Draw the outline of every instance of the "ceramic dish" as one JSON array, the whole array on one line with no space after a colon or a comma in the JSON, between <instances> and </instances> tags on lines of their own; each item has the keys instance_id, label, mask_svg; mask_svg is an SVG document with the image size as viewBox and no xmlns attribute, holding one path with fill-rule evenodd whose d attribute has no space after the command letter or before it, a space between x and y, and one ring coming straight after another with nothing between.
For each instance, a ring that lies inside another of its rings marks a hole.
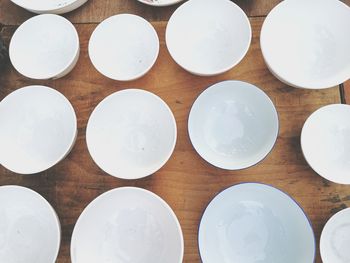
<instances>
[{"instance_id":1,"label":"ceramic dish","mask_svg":"<svg viewBox=\"0 0 350 263\"><path fill-rule=\"evenodd\" d=\"M88 205L79 218L75 226L72 237L71 246L71 255L72 263L118 262L166 263L182 263L184 248L184 242L181 227L176 216L167 203L158 196L144 189L131 187L124 187L115 189L101 195Z\"/></svg>"},{"instance_id":2,"label":"ceramic dish","mask_svg":"<svg viewBox=\"0 0 350 263\"><path fill-rule=\"evenodd\" d=\"M342 104L335 104L323 107L312 114L305 123L301 135L301 142L302 150L306 160L313 170L323 177L330 181L341 184L350 184L350 121L350 106Z\"/></svg>"},{"instance_id":3,"label":"ceramic dish","mask_svg":"<svg viewBox=\"0 0 350 263\"><path fill-rule=\"evenodd\" d=\"M138 179L152 174L161 168L167 161L170 157L174 149L176 143L177 131L175 119L170 109L164 101L152 93L143 90L133 89L118 91L104 99L94 110L88 122L86 134L88 149L92 157L98 166L110 175L120 178L127 179Z\"/></svg>"},{"instance_id":4,"label":"ceramic dish","mask_svg":"<svg viewBox=\"0 0 350 263\"><path fill-rule=\"evenodd\" d=\"M192 144L201 157L213 165L223 169L234 170L250 167L265 158L272 149L277 139L279 127L278 115L273 103L267 95L260 89L248 83L237 81L225 81L216 84L210 87L199 96L194 103L190 112L188 124L189 134Z\"/></svg>"},{"instance_id":5,"label":"ceramic dish","mask_svg":"<svg viewBox=\"0 0 350 263\"><path fill-rule=\"evenodd\" d=\"M171 17L166 29L166 43L169 51L174 60L182 67L186 70L196 75L207 76L216 75L228 71L241 61L249 49L252 33L249 20L244 12L234 3L228 0L190 0L179 7Z\"/></svg>"},{"instance_id":6,"label":"ceramic dish","mask_svg":"<svg viewBox=\"0 0 350 263\"><path fill-rule=\"evenodd\" d=\"M79 55L79 40L77 32L74 26L66 19L60 16L51 14L37 15L23 23L15 32L10 42L9 53L11 61L16 70L23 75L29 78L36 79L49 79L62 77L70 72L77 62Z\"/></svg>"},{"instance_id":7,"label":"ceramic dish","mask_svg":"<svg viewBox=\"0 0 350 263\"><path fill-rule=\"evenodd\" d=\"M327 223L324 228L321 236L320 245L320 250L323 263L346 263L350 262L350 252L349 248L350 240L350 208L341 211L334 215Z\"/></svg>"},{"instance_id":8,"label":"ceramic dish","mask_svg":"<svg viewBox=\"0 0 350 263\"><path fill-rule=\"evenodd\" d=\"M158 56L159 50L159 40L156 32L152 25L144 19L138 16L129 14L123 14L110 17L97 26L90 39L89 46L89 55L92 62L96 69L102 74L112 79L122 81L130 81L141 77L147 73L153 66Z\"/></svg>"},{"instance_id":9,"label":"ceramic dish","mask_svg":"<svg viewBox=\"0 0 350 263\"><path fill-rule=\"evenodd\" d=\"M21 174L32 174L44 171L55 165L65 157L70 151L74 144L77 133L77 122L75 113L71 104L62 94L55 90L44 86L29 86L14 91L0 102L0 164L12 171Z\"/></svg>"},{"instance_id":10,"label":"ceramic dish","mask_svg":"<svg viewBox=\"0 0 350 263\"><path fill-rule=\"evenodd\" d=\"M201 220L199 228L199 249L201 257L203 263L232 262L247 263L258 262L309 263L314 262L315 256L315 239L311 224L301 208L297 203L286 194L275 188L266 185L254 183L247 183L233 186L223 191L212 200L206 209Z\"/></svg>"},{"instance_id":11,"label":"ceramic dish","mask_svg":"<svg viewBox=\"0 0 350 263\"><path fill-rule=\"evenodd\" d=\"M61 233L59 220L54 210L48 202L39 194L27 188L16 186L0 186L0 262L13 263L25 262L26 263L55 263L57 257L60 245L60 239Z\"/></svg>"},{"instance_id":12,"label":"ceramic dish","mask_svg":"<svg viewBox=\"0 0 350 263\"><path fill-rule=\"evenodd\" d=\"M56 14L62 14L67 13L74 10L78 8L88 1L89 0L11 0L13 3L31 12L39 14L47 13Z\"/></svg>"},{"instance_id":13,"label":"ceramic dish","mask_svg":"<svg viewBox=\"0 0 350 263\"><path fill-rule=\"evenodd\" d=\"M167 6L176 4L185 0L138 0L139 2L152 6Z\"/></svg>"},{"instance_id":14,"label":"ceramic dish","mask_svg":"<svg viewBox=\"0 0 350 263\"><path fill-rule=\"evenodd\" d=\"M270 13L267 17L263 25L260 38L262 51L266 63L269 67L279 79L296 87L314 89L319 89L332 87L344 82L350 78L350 52L347 50L350 45L350 30L348 25L350 24L350 8L345 4L337 0L318 0L300 1L286 0L277 5Z\"/></svg>"}]
</instances>

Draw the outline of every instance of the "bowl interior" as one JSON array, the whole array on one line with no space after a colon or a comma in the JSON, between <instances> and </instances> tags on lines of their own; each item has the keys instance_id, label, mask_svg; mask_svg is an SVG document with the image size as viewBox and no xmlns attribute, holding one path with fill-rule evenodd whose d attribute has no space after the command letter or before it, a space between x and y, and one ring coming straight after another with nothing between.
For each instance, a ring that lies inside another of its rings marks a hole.
<instances>
[{"instance_id":1,"label":"bowl interior","mask_svg":"<svg viewBox=\"0 0 350 263\"><path fill-rule=\"evenodd\" d=\"M259 184L250 183L233 186L225 190L213 199L206 209L201 221L199 231L199 249L203 262L238 262L242 263L255 262L283 262L287 263L304 262L313 262L315 254L315 241L312 228L306 216L296 202L292 200L289 196L278 190L272 187Z\"/></svg>"},{"instance_id":2,"label":"bowl interior","mask_svg":"<svg viewBox=\"0 0 350 263\"><path fill-rule=\"evenodd\" d=\"M172 5L183 1L185 0L137 0L140 2L148 5L155 6L167 6Z\"/></svg>"},{"instance_id":3,"label":"bowl interior","mask_svg":"<svg viewBox=\"0 0 350 263\"><path fill-rule=\"evenodd\" d=\"M59 9L64 8L70 5L71 5L75 2L80 1L78 0L10 0L14 3L26 9L29 9L39 11L47 11Z\"/></svg>"}]
</instances>

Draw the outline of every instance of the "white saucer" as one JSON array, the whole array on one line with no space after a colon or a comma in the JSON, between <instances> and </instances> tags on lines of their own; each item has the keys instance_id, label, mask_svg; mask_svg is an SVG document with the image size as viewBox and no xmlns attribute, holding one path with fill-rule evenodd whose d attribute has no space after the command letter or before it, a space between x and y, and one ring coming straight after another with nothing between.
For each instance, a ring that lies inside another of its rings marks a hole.
<instances>
[{"instance_id":1,"label":"white saucer","mask_svg":"<svg viewBox=\"0 0 350 263\"><path fill-rule=\"evenodd\" d=\"M152 93L143 90L135 89L128 89L114 93L103 100L95 109L91 115L87 127L86 136L88 149L96 164L107 173L118 178L129 179L138 179L153 174L163 166L168 160L172 154L176 143L177 131L175 119L170 109L164 101Z\"/></svg>"},{"instance_id":2,"label":"white saucer","mask_svg":"<svg viewBox=\"0 0 350 263\"><path fill-rule=\"evenodd\" d=\"M324 106L312 114L305 123L301 135L301 142L302 150L306 160L313 170L323 177L330 181L341 184L350 184L350 105L338 104Z\"/></svg>"},{"instance_id":3,"label":"white saucer","mask_svg":"<svg viewBox=\"0 0 350 263\"><path fill-rule=\"evenodd\" d=\"M185 0L138 0L138 1L147 5L154 6L167 6L176 4Z\"/></svg>"},{"instance_id":4,"label":"white saucer","mask_svg":"<svg viewBox=\"0 0 350 263\"><path fill-rule=\"evenodd\" d=\"M78 61L80 48L79 45L79 38L75 27L66 19L60 16L51 14L37 15L23 23L15 32L10 42L9 53L11 61L16 70L23 75L29 78L36 79L49 79L62 77L70 72Z\"/></svg>"},{"instance_id":5,"label":"white saucer","mask_svg":"<svg viewBox=\"0 0 350 263\"><path fill-rule=\"evenodd\" d=\"M124 187L115 189L101 195L89 204L78 219L73 232L71 244L71 257L72 263L120 262L141 263L182 263L184 248L184 242L181 227L175 214L165 201L158 196L144 189L131 187Z\"/></svg>"},{"instance_id":6,"label":"white saucer","mask_svg":"<svg viewBox=\"0 0 350 263\"><path fill-rule=\"evenodd\" d=\"M122 81L130 81L141 77L147 73L153 66L158 56L159 50L159 40L156 32L152 25L147 21L139 16L128 14L123 14L110 17L99 24L91 36L89 44L89 55L92 62L96 69L102 74L112 79Z\"/></svg>"},{"instance_id":7,"label":"white saucer","mask_svg":"<svg viewBox=\"0 0 350 263\"><path fill-rule=\"evenodd\" d=\"M202 261L206 263L231 262L248 263L256 262L267 263L275 262L292 263L310 263L314 262L315 256L315 239L311 224L301 208L297 203L286 194L275 188L266 185L254 183L247 183L233 186L223 191L212 200L206 209L201 220L199 230L199 249Z\"/></svg>"},{"instance_id":8,"label":"white saucer","mask_svg":"<svg viewBox=\"0 0 350 263\"><path fill-rule=\"evenodd\" d=\"M190 139L197 152L208 162L217 167L230 170L244 169L253 165L265 158L272 149L277 139L279 127L278 115L273 103L267 95L260 89L248 83L237 81L224 81L211 86L202 93L193 104L189 117L188 126Z\"/></svg>"},{"instance_id":9,"label":"white saucer","mask_svg":"<svg viewBox=\"0 0 350 263\"><path fill-rule=\"evenodd\" d=\"M56 14L62 14L67 13L74 10L78 8L88 1L89 0L11 0L13 3L31 12L39 14L47 13Z\"/></svg>"},{"instance_id":10,"label":"white saucer","mask_svg":"<svg viewBox=\"0 0 350 263\"><path fill-rule=\"evenodd\" d=\"M349 50L350 42L350 8L345 4L337 0L313 0L303 1L285 0L276 6L266 18L262 28L260 40L262 52L267 65L280 80L295 87L314 89L320 89L332 87L344 82L350 78L350 54Z\"/></svg>"},{"instance_id":11,"label":"white saucer","mask_svg":"<svg viewBox=\"0 0 350 263\"><path fill-rule=\"evenodd\" d=\"M349 247L350 241L350 208L341 211L334 215L327 223L324 228L322 232L320 243L320 250L323 263L346 263L350 262L350 251Z\"/></svg>"},{"instance_id":12,"label":"white saucer","mask_svg":"<svg viewBox=\"0 0 350 263\"><path fill-rule=\"evenodd\" d=\"M48 202L39 194L27 188L16 186L0 186L0 262L7 263L18 263L22 262L29 263L55 263L59 250L61 233L59 220L54 210Z\"/></svg>"},{"instance_id":13,"label":"white saucer","mask_svg":"<svg viewBox=\"0 0 350 263\"><path fill-rule=\"evenodd\" d=\"M252 33L249 20L243 10L234 3L228 0L190 0L179 7L173 14L168 23L166 31L166 43L169 51L174 60L182 67L186 70L194 74L202 76L207 76L216 75L228 71L241 61L247 52L250 46Z\"/></svg>"},{"instance_id":14,"label":"white saucer","mask_svg":"<svg viewBox=\"0 0 350 263\"><path fill-rule=\"evenodd\" d=\"M56 164L60 161L69 153L75 142L77 134L77 122L75 113L71 104L62 94L55 90L44 86L29 86L17 90L11 93L0 102L0 164L12 171L21 174L32 174L41 172L48 169Z\"/></svg>"}]
</instances>

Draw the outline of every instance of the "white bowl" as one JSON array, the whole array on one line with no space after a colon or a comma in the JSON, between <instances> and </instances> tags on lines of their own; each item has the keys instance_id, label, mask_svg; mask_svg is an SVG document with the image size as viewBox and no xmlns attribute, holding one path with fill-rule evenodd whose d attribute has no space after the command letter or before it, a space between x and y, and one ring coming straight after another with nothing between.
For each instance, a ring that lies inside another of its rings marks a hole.
<instances>
[{"instance_id":1,"label":"white bowl","mask_svg":"<svg viewBox=\"0 0 350 263\"><path fill-rule=\"evenodd\" d=\"M312 114L305 123L301 135L301 147L306 160L313 170L323 177L330 181L341 184L350 184L350 105L336 104L323 107Z\"/></svg>"},{"instance_id":2,"label":"white bowl","mask_svg":"<svg viewBox=\"0 0 350 263\"><path fill-rule=\"evenodd\" d=\"M249 20L243 10L234 3L228 0L190 0L179 7L171 17L166 29L166 43L169 51L174 60L182 67L186 70L194 74L202 76L207 76L216 75L228 71L241 61L249 49L252 33Z\"/></svg>"},{"instance_id":3,"label":"white bowl","mask_svg":"<svg viewBox=\"0 0 350 263\"><path fill-rule=\"evenodd\" d=\"M154 6L168 6L176 4L185 0L138 0L138 1L147 5Z\"/></svg>"},{"instance_id":4,"label":"white bowl","mask_svg":"<svg viewBox=\"0 0 350 263\"><path fill-rule=\"evenodd\" d=\"M67 13L74 10L78 8L88 1L89 0L11 0L13 3L31 12L39 14L47 13L56 14L62 14Z\"/></svg>"},{"instance_id":5,"label":"white bowl","mask_svg":"<svg viewBox=\"0 0 350 263\"><path fill-rule=\"evenodd\" d=\"M321 235L320 244L320 250L323 263L346 263L350 262L350 252L349 248L350 240L350 207L341 211L336 214L328 221L323 230Z\"/></svg>"},{"instance_id":6,"label":"white bowl","mask_svg":"<svg viewBox=\"0 0 350 263\"><path fill-rule=\"evenodd\" d=\"M310 263L314 262L315 256L315 239L312 227L307 217L299 205L286 194L275 188L266 185L254 183L247 183L233 186L223 191L212 200L206 209L201 220L199 228L199 249L202 262L207 263L230 262L248 263L257 262Z\"/></svg>"},{"instance_id":7,"label":"white bowl","mask_svg":"<svg viewBox=\"0 0 350 263\"><path fill-rule=\"evenodd\" d=\"M27 188L16 186L0 186L0 262L7 263L17 263L21 262L30 263L55 263L59 251L61 235L60 224L59 220L54 210L48 202L39 194Z\"/></svg>"},{"instance_id":8,"label":"white bowl","mask_svg":"<svg viewBox=\"0 0 350 263\"><path fill-rule=\"evenodd\" d=\"M124 187L115 189L101 195L89 204L78 219L73 232L71 244L71 257L72 263L118 262L166 263L182 263L184 248L184 242L181 227L176 216L167 203L158 196L144 189L131 187Z\"/></svg>"},{"instance_id":9,"label":"white bowl","mask_svg":"<svg viewBox=\"0 0 350 263\"><path fill-rule=\"evenodd\" d=\"M73 108L69 101L60 93L53 89L42 86L29 86L14 91L0 102L0 163L8 169L14 172L22 174L32 174L44 171L55 165L65 157L70 151L74 144L77 134L77 119Z\"/></svg>"},{"instance_id":10,"label":"white bowl","mask_svg":"<svg viewBox=\"0 0 350 263\"><path fill-rule=\"evenodd\" d=\"M277 139L279 127L278 115L273 103L267 95L260 89L248 83L237 81L225 81L216 84L205 90L197 99L194 103L190 112L188 124L189 134L192 144L201 157L211 164L220 168L231 170L243 169L252 166L265 158L272 149Z\"/></svg>"},{"instance_id":11,"label":"white bowl","mask_svg":"<svg viewBox=\"0 0 350 263\"><path fill-rule=\"evenodd\" d=\"M345 4L336 0L313 0L303 1L285 0L276 6L267 17L263 25L260 39L262 52L267 65L279 78L279 79L296 87L314 89L320 89L332 87L344 82L350 78L350 54L349 50L350 42L350 8Z\"/></svg>"},{"instance_id":12,"label":"white bowl","mask_svg":"<svg viewBox=\"0 0 350 263\"><path fill-rule=\"evenodd\" d=\"M147 21L139 16L128 14L123 14L110 17L98 25L92 34L89 44L89 55L92 62L96 69L102 74L112 79L122 81L130 81L141 77L147 73L153 66L158 56L159 50L159 40L156 32L152 25Z\"/></svg>"},{"instance_id":13,"label":"white bowl","mask_svg":"<svg viewBox=\"0 0 350 263\"><path fill-rule=\"evenodd\" d=\"M36 79L49 79L61 77L69 73L73 68L78 60L80 48L79 47L79 38L75 27L66 19L60 16L51 14L37 15L23 23L15 32L10 42L9 53L11 61L16 70L23 75L29 78Z\"/></svg>"},{"instance_id":14,"label":"white bowl","mask_svg":"<svg viewBox=\"0 0 350 263\"><path fill-rule=\"evenodd\" d=\"M86 136L88 149L96 164L107 173L118 178L129 179L138 179L153 174L163 166L168 160L172 154L176 143L177 131L175 119L170 109L164 101L152 93L143 90L133 89L118 91L104 99L95 109L91 115L87 127Z\"/></svg>"}]
</instances>

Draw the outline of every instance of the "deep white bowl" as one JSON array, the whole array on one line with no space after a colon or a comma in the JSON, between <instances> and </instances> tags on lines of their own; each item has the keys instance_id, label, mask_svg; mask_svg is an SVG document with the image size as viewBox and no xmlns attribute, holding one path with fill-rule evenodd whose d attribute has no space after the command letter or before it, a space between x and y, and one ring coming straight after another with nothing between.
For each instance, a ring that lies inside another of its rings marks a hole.
<instances>
[{"instance_id":1,"label":"deep white bowl","mask_svg":"<svg viewBox=\"0 0 350 263\"><path fill-rule=\"evenodd\" d=\"M17 263L21 262L32 263L55 263L59 251L61 235L60 224L59 220L54 210L48 202L39 194L27 188L16 186L0 186L0 262L7 263Z\"/></svg>"},{"instance_id":2,"label":"deep white bowl","mask_svg":"<svg viewBox=\"0 0 350 263\"><path fill-rule=\"evenodd\" d=\"M39 14L49 13L52 14L62 14L67 13L74 10L78 8L88 1L89 0L11 0L13 3L31 12Z\"/></svg>"},{"instance_id":3,"label":"deep white bowl","mask_svg":"<svg viewBox=\"0 0 350 263\"><path fill-rule=\"evenodd\" d=\"M190 112L188 124L189 134L192 144L201 157L213 165L223 169L234 170L250 167L265 158L272 149L277 139L279 127L278 115L273 103L269 97L261 90L255 86L241 81L225 81L216 84L205 90L195 101Z\"/></svg>"},{"instance_id":4,"label":"deep white bowl","mask_svg":"<svg viewBox=\"0 0 350 263\"><path fill-rule=\"evenodd\" d=\"M101 195L88 205L79 218L75 226L72 237L71 246L71 257L72 263L118 262L166 263L182 263L184 248L184 242L181 227L176 216L167 203L158 196L144 189L131 187L124 187L115 189Z\"/></svg>"},{"instance_id":5,"label":"deep white bowl","mask_svg":"<svg viewBox=\"0 0 350 263\"><path fill-rule=\"evenodd\" d=\"M166 31L166 43L169 51L173 59L184 69L194 74L202 76L207 76L216 75L228 71L241 61L249 49L252 33L249 20L243 10L234 3L228 0L190 0L179 7L171 17L168 23Z\"/></svg>"},{"instance_id":6,"label":"deep white bowl","mask_svg":"<svg viewBox=\"0 0 350 263\"><path fill-rule=\"evenodd\" d=\"M266 18L262 28L260 40L262 52L266 63L273 73L282 81L295 87L314 89L320 89L332 87L344 82L350 78L350 54L349 50L350 42L350 8L345 4L337 0L311 0L305 1L285 0L276 6Z\"/></svg>"},{"instance_id":7,"label":"deep white bowl","mask_svg":"<svg viewBox=\"0 0 350 263\"><path fill-rule=\"evenodd\" d=\"M138 0L138 1L147 5L154 6L168 6L176 4L185 0Z\"/></svg>"},{"instance_id":8,"label":"deep white bowl","mask_svg":"<svg viewBox=\"0 0 350 263\"><path fill-rule=\"evenodd\" d=\"M79 57L79 38L75 27L66 19L60 16L51 14L46 14L33 17L22 24L15 32L10 42L9 53L11 61L16 70L23 75L29 78L36 79L49 79L62 77L70 72L74 67Z\"/></svg>"},{"instance_id":9,"label":"deep white bowl","mask_svg":"<svg viewBox=\"0 0 350 263\"><path fill-rule=\"evenodd\" d=\"M350 184L350 105L338 104L334 104L323 107L314 112L307 120L304 125L301 134L301 147L306 160L313 170L323 177L330 181L341 184Z\"/></svg>"},{"instance_id":10,"label":"deep white bowl","mask_svg":"<svg viewBox=\"0 0 350 263\"><path fill-rule=\"evenodd\" d=\"M315 259L315 239L312 227L307 217L299 205L291 198L286 194L273 187L261 184L253 183L246 183L233 186L223 191L212 200L206 209L201 220L199 228L199 249L201 257L203 263L234 262L245 263L260 262L269 263L273 262L294 263L312 263Z\"/></svg>"},{"instance_id":11,"label":"deep white bowl","mask_svg":"<svg viewBox=\"0 0 350 263\"><path fill-rule=\"evenodd\" d=\"M118 178L129 179L138 179L153 174L163 166L168 160L172 154L175 147L177 135L177 131L175 119L170 109L164 101L152 93L143 90L135 89L128 89L114 93L103 100L95 109L91 115L87 127L86 136L88 149L96 164L107 173Z\"/></svg>"},{"instance_id":12,"label":"deep white bowl","mask_svg":"<svg viewBox=\"0 0 350 263\"><path fill-rule=\"evenodd\" d=\"M92 34L89 44L89 55L92 62L96 69L102 74L112 79L122 81L130 81L141 77L147 73L152 67L156 61L159 51L159 40L156 32L153 26L147 21L141 17L129 14L122 14L113 16L108 18L98 25Z\"/></svg>"},{"instance_id":13,"label":"deep white bowl","mask_svg":"<svg viewBox=\"0 0 350 263\"><path fill-rule=\"evenodd\" d=\"M29 86L17 90L11 93L0 102L0 164L12 171L21 174L32 174L44 171L55 165L60 161L69 153L75 142L77 134L77 119L73 108L69 101L62 94L55 90L48 87L40 86Z\"/></svg>"}]
</instances>

